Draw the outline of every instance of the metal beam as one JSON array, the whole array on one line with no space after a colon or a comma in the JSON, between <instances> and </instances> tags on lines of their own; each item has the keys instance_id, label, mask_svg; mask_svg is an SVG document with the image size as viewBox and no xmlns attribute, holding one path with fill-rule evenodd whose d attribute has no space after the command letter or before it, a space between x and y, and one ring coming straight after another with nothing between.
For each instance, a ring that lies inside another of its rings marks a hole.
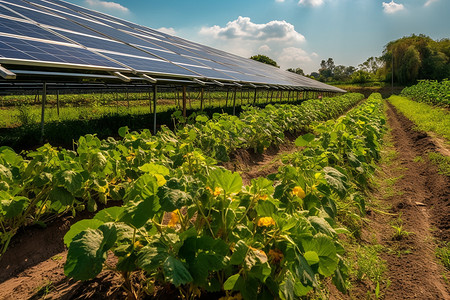
<instances>
[{"instance_id":1,"label":"metal beam","mask_svg":"<svg viewBox=\"0 0 450 300\"><path fill-rule=\"evenodd\" d=\"M132 79L124 75L119 72L113 72L112 74L119 78L121 80L125 82L130 82L131 80Z\"/></svg>"},{"instance_id":2,"label":"metal beam","mask_svg":"<svg viewBox=\"0 0 450 300\"><path fill-rule=\"evenodd\" d=\"M16 74L12 72L0 65L0 76L4 79L16 79Z\"/></svg>"},{"instance_id":3,"label":"metal beam","mask_svg":"<svg viewBox=\"0 0 450 300\"><path fill-rule=\"evenodd\" d=\"M156 83L157 81L158 80L145 74L138 74L139 77L147 81L152 83Z\"/></svg>"}]
</instances>

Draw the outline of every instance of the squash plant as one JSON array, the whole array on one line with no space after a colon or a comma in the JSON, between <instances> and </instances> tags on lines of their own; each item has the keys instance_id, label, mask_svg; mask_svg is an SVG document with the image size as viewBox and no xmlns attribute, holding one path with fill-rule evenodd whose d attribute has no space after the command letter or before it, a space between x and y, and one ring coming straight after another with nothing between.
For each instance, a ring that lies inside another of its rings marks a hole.
<instances>
[{"instance_id":1,"label":"squash plant","mask_svg":"<svg viewBox=\"0 0 450 300\"><path fill-rule=\"evenodd\" d=\"M126 289L131 297L137 299L157 285L169 283L178 289L183 298L195 298L205 293L220 292L228 296L238 293L245 299L258 298L271 298L291 299L305 295L318 285L318 279L331 276L335 285L345 292L347 271L343 258L345 252L338 239L338 233L349 233L345 228L338 228L336 220L340 201L358 190L359 176L369 176L370 166L377 159L384 120L381 116L381 97L377 95L335 123L315 126L320 135L305 134L295 141L304 150L286 158L279 172L267 178L254 179L249 186L243 186L239 174L217 167L197 150L193 149L183 156L193 160L171 170L155 164L129 186L125 193L124 206L102 210L91 220L84 220L74 224L64 239L69 251L65 268L66 276L81 280L92 279L103 270L109 250L118 258L118 264L107 266L123 275ZM144 282L135 283L135 273L145 274ZM354 207L363 211L363 204L355 202ZM362 124L363 120L371 120L368 129Z\"/></svg>"}]
</instances>

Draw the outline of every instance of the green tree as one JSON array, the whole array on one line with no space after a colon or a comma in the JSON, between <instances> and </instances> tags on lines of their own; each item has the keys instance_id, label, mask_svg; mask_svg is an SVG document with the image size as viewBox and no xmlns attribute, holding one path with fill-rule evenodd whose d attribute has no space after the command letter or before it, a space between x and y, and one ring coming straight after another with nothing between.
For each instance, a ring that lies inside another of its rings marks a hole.
<instances>
[{"instance_id":1,"label":"green tree","mask_svg":"<svg viewBox=\"0 0 450 300\"><path fill-rule=\"evenodd\" d=\"M384 49L382 59L384 63L383 73L389 78L392 73L392 67L394 70L394 80L402 84L411 84L420 79L430 79L441 80L450 77L450 41L448 38L436 41L423 34L404 37L394 41L389 42Z\"/></svg>"},{"instance_id":2,"label":"green tree","mask_svg":"<svg viewBox=\"0 0 450 300\"><path fill-rule=\"evenodd\" d=\"M251 56L250 59L261 62L267 64L277 67L279 67L276 62L267 56L265 55L258 54L258 55Z\"/></svg>"},{"instance_id":3,"label":"green tree","mask_svg":"<svg viewBox=\"0 0 450 300\"><path fill-rule=\"evenodd\" d=\"M319 80L322 81L329 81L333 80L333 78L335 66L333 58L328 58L328 60L327 61L323 60L321 62L319 72L320 75Z\"/></svg>"},{"instance_id":4,"label":"green tree","mask_svg":"<svg viewBox=\"0 0 450 300\"><path fill-rule=\"evenodd\" d=\"M297 68L293 69L295 68L288 68L287 71L292 72L297 74L305 76L303 75L305 75L303 69L302 69L298 67Z\"/></svg>"}]
</instances>

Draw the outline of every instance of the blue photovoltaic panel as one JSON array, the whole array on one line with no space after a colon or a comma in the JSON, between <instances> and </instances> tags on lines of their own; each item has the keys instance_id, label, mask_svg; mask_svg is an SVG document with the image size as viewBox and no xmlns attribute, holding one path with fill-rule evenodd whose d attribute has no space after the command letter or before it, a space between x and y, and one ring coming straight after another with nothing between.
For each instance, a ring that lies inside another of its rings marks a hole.
<instances>
[{"instance_id":1,"label":"blue photovoltaic panel","mask_svg":"<svg viewBox=\"0 0 450 300\"><path fill-rule=\"evenodd\" d=\"M119 65L91 52L81 48L66 46L59 44L52 44L41 42L3 36L0 36L0 62L2 59L21 59L39 62L48 62L66 64L73 64L89 66L94 66L110 68L122 68Z\"/></svg>"},{"instance_id":2,"label":"blue photovoltaic panel","mask_svg":"<svg viewBox=\"0 0 450 300\"><path fill-rule=\"evenodd\" d=\"M3 33L18 35L30 37L34 38L43 39L61 42L65 42L64 39L53 34L48 31L41 28L35 25L25 22L21 22L0 17L0 32Z\"/></svg>"},{"instance_id":3,"label":"blue photovoltaic panel","mask_svg":"<svg viewBox=\"0 0 450 300\"><path fill-rule=\"evenodd\" d=\"M73 22L62 17L58 17L57 15L37 11L28 9L13 5L9 5L0 2L0 3L12 9L16 12L40 24L69 30L74 31L80 33L88 34L96 36L101 36L93 31L79 25Z\"/></svg>"},{"instance_id":4,"label":"blue photovoltaic panel","mask_svg":"<svg viewBox=\"0 0 450 300\"><path fill-rule=\"evenodd\" d=\"M0 6L0 15L4 15L9 17L20 18L22 18L19 15L6 8L2 6ZM2 4L1 2L0 4Z\"/></svg>"},{"instance_id":5,"label":"blue photovoltaic panel","mask_svg":"<svg viewBox=\"0 0 450 300\"><path fill-rule=\"evenodd\" d=\"M110 57L127 65L138 71L143 72L149 72L165 74L170 74L183 76L194 77L199 77L199 75L179 67L175 65L165 61L149 59L140 57L133 57L115 54L108 53L108 57Z\"/></svg>"}]
</instances>

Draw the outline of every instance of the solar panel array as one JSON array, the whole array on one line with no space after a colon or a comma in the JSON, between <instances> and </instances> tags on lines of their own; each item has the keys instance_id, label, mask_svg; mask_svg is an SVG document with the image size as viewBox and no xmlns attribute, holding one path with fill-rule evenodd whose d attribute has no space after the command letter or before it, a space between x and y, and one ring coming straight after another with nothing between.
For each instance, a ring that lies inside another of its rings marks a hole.
<instances>
[{"instance_id":1,"label":"solar panel array","mask_svg":"<svg viewBox=\"0 0 450 300\"><path fill-rule=\"evenodd\" d=\"M84 8L67 2L56 0L0 0L0 64L34 66L118 72L185 79L214 80L237 83L295 87L312 90L343 92L339 89L287 71L209 47L195 43L111 16Z\"/></svg>"}]
</instances>

